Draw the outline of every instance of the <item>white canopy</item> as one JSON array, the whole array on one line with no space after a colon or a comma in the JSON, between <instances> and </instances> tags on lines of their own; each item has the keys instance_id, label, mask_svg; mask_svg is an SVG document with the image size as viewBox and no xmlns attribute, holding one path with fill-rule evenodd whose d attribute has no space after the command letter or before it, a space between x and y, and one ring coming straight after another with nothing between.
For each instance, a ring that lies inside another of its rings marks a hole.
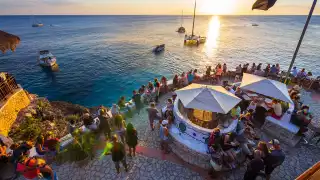
<instances>
[{"instance_id":1,"label":"white canopy","mask_svg":"<svg viewBox=\"0 0 320 180\"><path fill-rule=\"evenodd\" d=\"M176 91L177 96L181 101L186 108L191 108L226 114L227 113L236 105L241 101L241 99L232 94L222 87L220 86L215 86L196 84L191 84L191 85Z\"/></svg>"},{"instance_id":2,"label":"white canopy","mask_svg":"<svg viewBox=\"0 0 320 180\"><path fill-rule=\"evenodd\" d=\"M292 103L292 101L289 95L287 87L285 84L278 81L268 79L264 77L254 75L250 74L244 73L242 81L240 87L241 89L248 90L254 92L277 99L290 103Z\"/></svg>"}]
</instances>

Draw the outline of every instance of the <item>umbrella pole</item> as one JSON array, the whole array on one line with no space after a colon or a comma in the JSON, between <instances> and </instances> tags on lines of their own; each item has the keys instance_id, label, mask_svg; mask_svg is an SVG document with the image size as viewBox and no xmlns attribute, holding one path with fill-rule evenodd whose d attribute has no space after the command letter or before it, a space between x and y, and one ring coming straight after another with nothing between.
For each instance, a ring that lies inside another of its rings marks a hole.
<instances>
[{"instance_id":1,"label":"umbrella pole","mask_svg":"<svg viewBox=\"0 0 320 180\"><path fill-rule=\"evenodd\" d=\"M292 60L288 69L287 74L286 72L285 84L288 84L288 78L290 74L291 70L296 58L298 52L303 39L309 23L313 13L315 7L317 3L317 0L314 0L310 10L305 24L302 32L298 43L293 56Z\"/></svg>"}]
</instances>

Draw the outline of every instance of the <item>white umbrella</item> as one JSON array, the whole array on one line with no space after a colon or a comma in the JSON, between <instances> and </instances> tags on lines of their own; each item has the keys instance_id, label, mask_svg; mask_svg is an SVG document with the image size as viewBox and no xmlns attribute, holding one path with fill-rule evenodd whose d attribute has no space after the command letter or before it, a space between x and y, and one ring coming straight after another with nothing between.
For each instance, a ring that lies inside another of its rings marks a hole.
<instances>
[{"instance_id":1,"label":"white umbrella","mask_svg":"<svg viewBox=\"0 0 320 180\"><path fill-rule=\"evenodd\" d=\"M213 112L222 113L226 114L227 113L236 105L241 101L241 99L232 94L222 87L220 86L213 86L197 84L191 84L191 85L176 91L177 96L181 101L186 108L190 108L209 111Z\"/></svg>"},{"instance_id":2,"label":"white umbrella","mask_svg":"<svg viewBox=\"0 0 320 180\"><path fill-rule=\"evenodd\" d=\"M244 73L242 81L240 87L241 89L248 90L254 92L277 99L290 103L292 103L292 101L289 95L287 87L285 84L278 81L268 79L264 77L254 75L250 74Z\"/></svg>"}]
</instances>

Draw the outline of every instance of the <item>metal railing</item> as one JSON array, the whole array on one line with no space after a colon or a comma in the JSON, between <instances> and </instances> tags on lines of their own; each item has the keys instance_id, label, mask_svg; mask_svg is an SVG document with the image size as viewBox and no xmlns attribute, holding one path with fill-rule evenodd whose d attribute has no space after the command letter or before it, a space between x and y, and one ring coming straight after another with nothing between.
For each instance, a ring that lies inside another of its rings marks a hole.
<instances>
[{"instance_id":1,"label":"metal railing","mask_svg":"<svg viewBox=\"0 0 320 180\"><path fill-rule=\"evenodd\" d=\"M7 75L6 80L0 82L0 101L5 101L8 97L8 95L13 94L14 91L19 88L18 84L16 82L15 78L13 76L9 75Z\"/></svg>"}]
</instances>

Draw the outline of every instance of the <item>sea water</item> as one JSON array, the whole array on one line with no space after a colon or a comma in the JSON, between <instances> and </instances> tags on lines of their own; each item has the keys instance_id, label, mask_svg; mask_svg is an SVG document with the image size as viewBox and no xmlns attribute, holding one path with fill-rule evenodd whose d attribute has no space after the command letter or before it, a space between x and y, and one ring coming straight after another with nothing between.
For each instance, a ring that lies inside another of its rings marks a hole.
<instances>
[{"instance_id":1,"label":"sea water","mask_svg":"<svg viewBox=\"0 0 320 180\"><path fill-rule=\"evenodd\" d=\"M165 76L171 78L173 74L196 68L202 70L208 65L215 66L218 62L227 63L229 70L241 63L279 63L283 70L287 70L305 22L306 16L197 16L195 24L195 35L207 36L207 43L198 47L185 47L183 43L184 35L175 32L180 25L180 16L35 16L37 20L44 23L44 27L36 28L31 27L33 18L29 16L0 16L0 29L19 36L22 40L15 53L0 54L0 70L13 74L17 80L26 90L52 100L61 100L88 106L94 106L102 104L107 105L117 101L121 95L125 95L129 100L133 90L157 77ZM296 60L295 65L299 68L304 68L316 75L320 75L320 16L313 16ZM36 60L39 51L48 49L57 57L59 71L55 72L39 67ZM155 45L165 43L167 48L164 53L157 55L152 54L152 49ZM183 25L190 34L192 22L192 16L185 16ZM252 26L253 22L260 26Z\"/></svg>"}]
</instances>

